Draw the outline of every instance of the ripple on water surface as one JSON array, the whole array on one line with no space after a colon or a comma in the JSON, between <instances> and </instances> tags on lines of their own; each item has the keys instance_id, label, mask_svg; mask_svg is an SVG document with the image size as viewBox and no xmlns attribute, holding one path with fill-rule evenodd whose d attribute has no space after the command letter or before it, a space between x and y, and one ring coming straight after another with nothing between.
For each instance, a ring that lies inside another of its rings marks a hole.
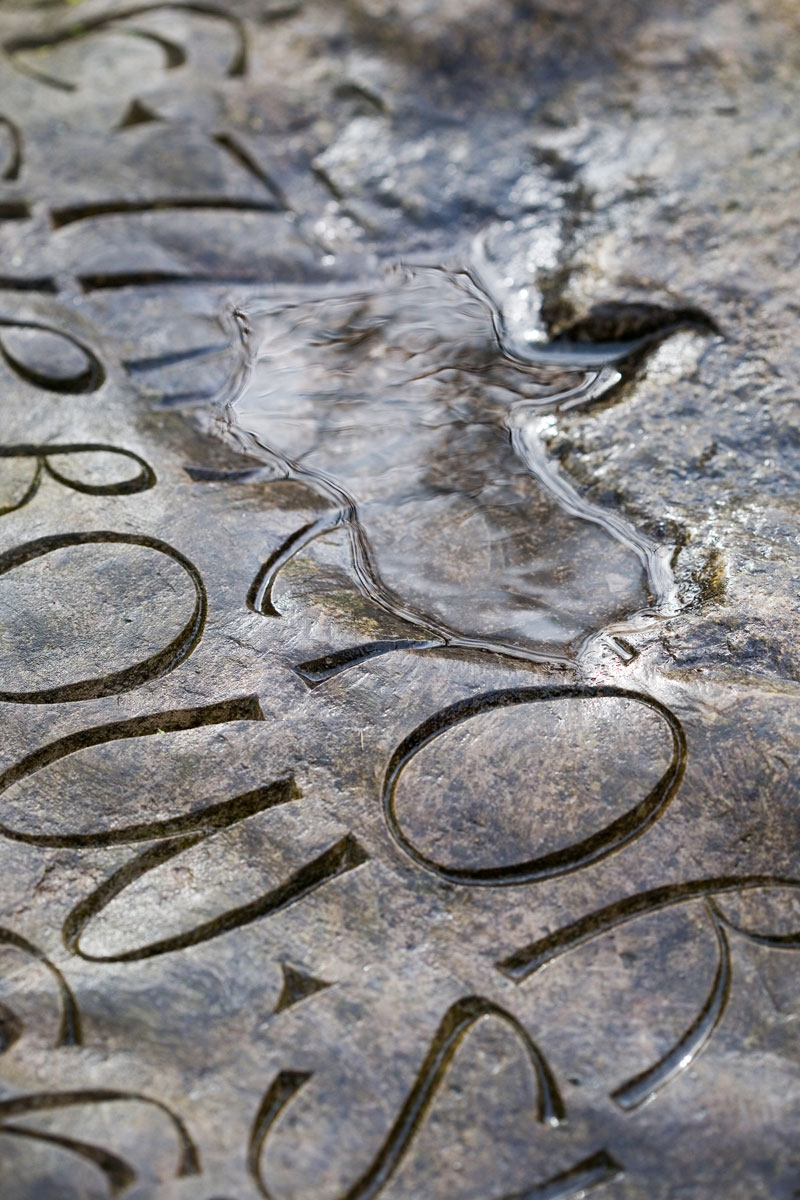
<instances>
[{"instance_id":1,"label":"ripple on water surface","mask_svg":"<svg viewBox=\"0 0 800 1200\"><path fill-rule=\"evenodd\" d=\"M596 517L582 520L569 511L520 447L520 435L530 443L535 423L567 396L590 395L600 369L524 362L504 350L495 311L467 276L428 269L391 276L379 288L358 294L285 303L253 303L246 313L251 370L229 410L234 423L282 474L301 481L329 502L331 523L350 527L354 566L362 587L385 607L421 626L426 636L460 636L568 655L583 637L646 606L650 597L642 556Z\"/></svg>"}]
</instances>

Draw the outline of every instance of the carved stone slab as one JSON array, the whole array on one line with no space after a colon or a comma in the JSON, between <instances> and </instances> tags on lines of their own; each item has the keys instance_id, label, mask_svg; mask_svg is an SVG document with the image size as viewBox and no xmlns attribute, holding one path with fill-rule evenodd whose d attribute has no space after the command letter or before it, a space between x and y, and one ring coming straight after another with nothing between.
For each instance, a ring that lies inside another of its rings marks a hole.
<instances>
[{"instance_id":1,"label":"carved stone slab","mask_svg":"<svg viewBox=\"0 0 800 1200\"><path fill-rule=\"evenodd\" d=\"M797 209L798 11L788 3L491 3L484 0L173 0L9 0L0 7L0 1177L2 1200L568 1200L756 1200L800 1195L800 827L798 813Z\"/></svg>"}]
</instances>

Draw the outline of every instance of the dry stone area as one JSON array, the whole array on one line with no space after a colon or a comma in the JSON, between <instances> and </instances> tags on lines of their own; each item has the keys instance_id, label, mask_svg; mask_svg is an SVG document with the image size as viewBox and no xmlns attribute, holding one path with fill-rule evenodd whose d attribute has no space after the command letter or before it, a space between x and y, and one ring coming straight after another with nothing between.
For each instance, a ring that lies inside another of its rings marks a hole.
<instances>
[{"instance_id":1,"label":"dry stone area","mask_svg":"<svg viewBox=\"0 0 800 1200\"><path fill-rule=\"evenodd\" d=\"M791 0L295 0L3 0L0 16L0 1198L8 1200L526 1200L789 1200L800 1195L800 880L798 620L798 374L800 14Z\"/></svg>"}]
</instances>

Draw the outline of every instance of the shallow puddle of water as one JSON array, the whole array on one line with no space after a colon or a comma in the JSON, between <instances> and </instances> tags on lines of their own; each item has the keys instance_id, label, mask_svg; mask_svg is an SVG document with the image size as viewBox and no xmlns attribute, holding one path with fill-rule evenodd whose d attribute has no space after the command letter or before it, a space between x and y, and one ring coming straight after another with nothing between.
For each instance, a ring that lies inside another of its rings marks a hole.
<instances>
[{"instance_id":1,"label":"shallow puddle of water","mask_svg":"<svg viewBox=\"0 0 800 1200\"><path fill-rule=\"evenodd\" d=\"M240 314L247 358L242 382L227 414L242 441L272 465L279 477L300 481L328 503L326 516L295 534L270 561L255 606L270 609L272 583L289 559L320 536L346 526L356 575L363 591L388 611L417 627L421 640L478 645L526 657L569 661L586 636L648 607L669 604L672 584L667 549L653 544L618 515L586 503L545 452L543 437L553 413L606 395L621 376L603 361L602 346L587 357L586 347L535 348L526 359L508 348L500 314L470 275L430 268L394 272L375 289L350 295L313 297L299 302L254 302ZM619 358L620 346L614 345L607 358Z\"/></svg>"}]
</instances>

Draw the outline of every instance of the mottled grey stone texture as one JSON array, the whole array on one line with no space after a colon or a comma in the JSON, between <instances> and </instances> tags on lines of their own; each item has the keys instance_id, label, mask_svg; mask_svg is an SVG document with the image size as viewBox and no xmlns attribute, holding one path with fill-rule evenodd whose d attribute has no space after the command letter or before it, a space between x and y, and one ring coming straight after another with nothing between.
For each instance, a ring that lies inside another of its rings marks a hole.
<instances>
[{"instance_id":1,"label":"mottled grey stone texture","mask_svg":"<svg viewBox=\"0 0 800 1200\"><path fill-rule=\"evenodd\" d=\"M761 1200L800 1195L800 823L798 819L798 144L800 21L796 4L553 0L209 0L6 3L0 9L0 1189L3 1200L404 1200Z\"/></svg>"}]
</instances>

